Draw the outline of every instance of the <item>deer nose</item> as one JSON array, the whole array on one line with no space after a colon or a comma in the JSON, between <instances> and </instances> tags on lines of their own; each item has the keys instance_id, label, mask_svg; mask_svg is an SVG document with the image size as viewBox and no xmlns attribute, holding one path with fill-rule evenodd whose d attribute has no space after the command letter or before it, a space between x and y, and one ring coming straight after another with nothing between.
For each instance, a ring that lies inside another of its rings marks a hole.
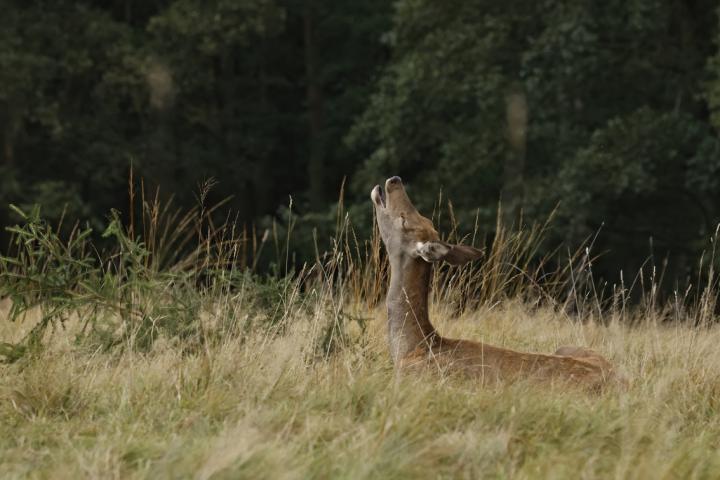
<instances>
[{"instance_id":1,"label":"deer nose","mask_svg":"<svg viewBox=\"0 0 720 480\"><path fill-rule=\"evenodd\" d=\"M387 182L392 185L402 183L402 181L400 177L398 176L394 176L390 178L389 178Z\"/></svg>"}]
</instances>

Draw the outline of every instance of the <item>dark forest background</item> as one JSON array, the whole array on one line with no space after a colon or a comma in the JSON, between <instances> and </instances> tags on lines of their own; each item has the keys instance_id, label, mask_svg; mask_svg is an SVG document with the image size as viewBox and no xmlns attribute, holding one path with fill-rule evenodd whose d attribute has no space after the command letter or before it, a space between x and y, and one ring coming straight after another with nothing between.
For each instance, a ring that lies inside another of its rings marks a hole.
<instances>
[{"instance_id":1,"label":"dark forest background","mask_svg":"<svg viewBox=\"0 0 720 480\"><path fill-rule=\"evenodd\" d=\"M475 226L491 240L502 200L501 225L543 222L555 211L546 249L562 243L571 249L597 234L592 250L602 256L594 268L609 279L649 264L666 264L668 282L690 279L720 220L720 63L717 0L496 1L436 0L214 0L0 1L0 224L7 226L19 221L8 204L28 208L38 203L46 220L79 219L102 233L113 207L127 218L129 173L180 206L196 205L199 185L215 178L208 203L232 197L219 214L236 211L238 222L262 230L274 223L287 227L292 195L296 259L313 258L313 234L323 243L332 233L340 188L345 179L345 202L359 235L367 235L371 224L370 188L390 175L401 175L421 211L427 212L450 199L463 234Z\"/></svg>"}]
</instances>

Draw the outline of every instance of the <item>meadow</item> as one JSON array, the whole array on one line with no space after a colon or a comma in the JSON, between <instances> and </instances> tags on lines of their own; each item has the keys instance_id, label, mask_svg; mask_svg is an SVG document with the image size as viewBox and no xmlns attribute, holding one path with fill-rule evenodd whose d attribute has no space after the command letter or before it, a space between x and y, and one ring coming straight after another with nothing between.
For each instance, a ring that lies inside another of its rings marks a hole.
<instances>
[{"instance_id":1,"label":"meadow","mask_svg":"<svg viewBox=\"0 0 720 480\"><path fill-rule=\"evenodd\" d=\"M64 240L34 212L17 212L26 220L15 229L12 253L2 259L2 301L0 308L0 471L5 478L717 478L720 467L720 329L715 323L715 282L711 261L703 287L661 302L652 278L603 290L591 279L591 260L582 249L565 262L536 261L542 228L497 235L482 265L436 271L431 316L441 333L526 351L551 352L562 344L586 345L606 355L629 378L630 387L593 394L559 385L524 382L484 385L431 372L399 376L393 370L387 349L382 293L387 274L377 239L357 241L347 218L339 213L337 234L327 254L285 276L254 273L253 255L283 241L281 233L236 232L227 226L211 227L202 209L183 215L164 214L149 204L142 236L112 222L105 234L116 246L103 252L93 249L89 233L78 227ZM291 233L286 231L277 263L288 262ZM629 301L633 289L639 289L639 300Z\"/></svg>"}]
</instances>

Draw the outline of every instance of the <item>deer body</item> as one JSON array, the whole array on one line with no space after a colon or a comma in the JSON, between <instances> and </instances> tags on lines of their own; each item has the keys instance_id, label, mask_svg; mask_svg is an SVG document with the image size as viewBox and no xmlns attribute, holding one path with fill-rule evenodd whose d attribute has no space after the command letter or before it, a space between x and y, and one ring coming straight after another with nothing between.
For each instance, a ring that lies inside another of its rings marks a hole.
<instances>
[{"instance_id":1,"label":"deer body","mask_svg":"<svg viewBox=\"0 0 720 480\"><path fill-rule=\"evenodd\" d=\"M433 263L443 260L453 264L461 264L480 257L482 252L470 246L452 245L441 242L430 220L420 215L410 201L399 178L395 177L387 179L385 192L377 185L371 194L381 235L389 256L391 275L386 302L388 314L388 338L391 356L396 367L400 370L436 368L445 373L458 373L485 381L502 381L523 378L565 380L595 389L600 388L615 377L612 365L596 352L578 347L562 347L553 355L520 352L473 341L443 338L435 329L429 319L428 302Z\"/></svg>"}]
</instances>

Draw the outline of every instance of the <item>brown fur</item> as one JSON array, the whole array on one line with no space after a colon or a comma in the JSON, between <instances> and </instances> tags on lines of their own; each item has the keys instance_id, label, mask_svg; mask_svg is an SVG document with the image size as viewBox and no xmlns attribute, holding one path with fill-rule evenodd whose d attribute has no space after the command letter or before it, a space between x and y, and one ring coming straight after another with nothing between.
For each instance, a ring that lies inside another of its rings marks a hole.
<instances>
[{"instance_id":1,"label":"brown fur","mask_svg":"<svg viewBox=\"0 0 720 480\"><path fill-rule=\"evenodd\" d=\"M377 223L390 260L391 278L386 302L388 310L388 338L392 359L399 371L432 368L451 374L457 373L484 381L510 381L522 378L544 380L565 381L596 390L618 379L612 365L598 353L581 347L563 346L553 355L521 352L467 340L443 338L429 321L428 302L433 263L441 260L454 264L461 264L480 257L482 252L472 247L459 245L449 245L441 241L430 220L419 214L408 197L399 177L386 180L384 195L379 185L370 193L375 207Z\"/></svg>"}]
</instances>

